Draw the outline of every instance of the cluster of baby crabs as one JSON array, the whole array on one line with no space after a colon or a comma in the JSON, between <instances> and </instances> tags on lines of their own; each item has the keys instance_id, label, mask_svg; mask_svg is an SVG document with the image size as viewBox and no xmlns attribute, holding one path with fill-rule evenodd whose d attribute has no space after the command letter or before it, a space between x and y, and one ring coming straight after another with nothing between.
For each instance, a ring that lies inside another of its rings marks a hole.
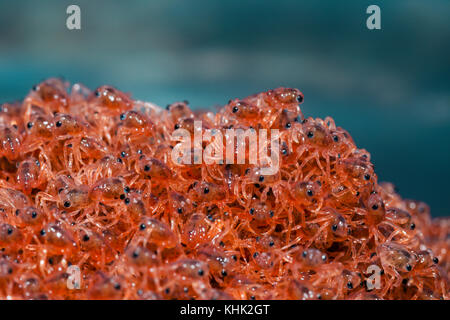
<instances>
[{"instance_id":1,"label":"cluster of baby crabs","mask_svg":"<svg viewBox=\"0 0 450 320\"><path fill-rule=\"evenodd\" d=\"M296 89L280 88L230 102L216 113L191 111L186 101L173 103L164 110L150 103L132 100L130 96L112 87L102 86L92 92L78 83L72 86L58 79L49 79L35 86L22 102L2 104L0 115L0 299L445 299L449 298L450 245L449 240L450 220L431 219L428 206L422 202L401 199L390 183L378 183L368 151L357 148L350 135L330 118L322 119L305 118L299 108L304 95ZM278 129L280 133L280 167L275 175L260 175L260 166L249 164L177 164L170 157L176 141L170 138L173 131L182 127L194 135L194 120L202 120L202 129ZM79 278L76 287L68 285L72 278L69 267L76 267Z\"/></svg>"}]
</instances>

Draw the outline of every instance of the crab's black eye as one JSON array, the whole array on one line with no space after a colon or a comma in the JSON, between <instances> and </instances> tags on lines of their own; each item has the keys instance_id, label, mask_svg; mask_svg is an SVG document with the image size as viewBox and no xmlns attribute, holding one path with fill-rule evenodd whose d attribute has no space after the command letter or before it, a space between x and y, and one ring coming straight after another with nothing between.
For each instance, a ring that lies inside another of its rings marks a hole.
<instances>
[{"instance_id":1,"label":"crab's black eye","mask_svg":"<svg viewBox=\"0 0 450 320\"><path fill-rule=\"evenodd\" d=\"M269 243L270 248L271 247L274 246L275 242L274 244L274 241L271 240Z\"/></svg>"},{"instance_id":2,"label":"crab's black eye","mask_svg":"<svg viewBox=\"0 0 450 320\"><path fill-rule=\"evenodd\" d=\"M434 257L433 260L434 263L437 264L439 263L439 259L436 257Z\"/></svg>"},{"instance_id":3,"label":"crab's black eye","mask_svg":"<svg viewBox=\"0 0 450 320\"><path fill-rule=\"evenodd\" d=\"M379 206L376 204L375 203L372 207L372 210L378 210Z\"/></svg>"},{"instance_id":4,"label":"crab's black eye","mask_svg":"<svg viewBox=\"0 0 450 320\"><path fill-rule=\"evenodd\" d=\"M201 270L198 270L198 274L199 276L203 276L204 274L204 273L203 269L199 269Z\"/></svg>"},{"instance_id":5,"label":"crab's black eye","mask_svg":"<svg viewBox=\"0 0 450 320\"><path fill-rule=\"evenodd\" d=\"M124 195L126 194L121 194L119 198L122 200L124 200L126 196Z\"/></svg>"},{"instance_id":6,"label":"crab's black eye","mask_svg":"<svg viewBox=\"0 0 450 320\"><path fill-rule=\"evenodd\" d=\"M269 216L272 217L274 216L274 212L273 211L269 211Z\"/></svg>"},{"instance_id":7,"label":"crab's black eye","mask_svg":"<svg viewBox=\"0 0 450 320\"><path fill-rule=\"evenodd\" d=\"M119 163L123 163L122 159L121 158L117 158L116 161Z\"/></svg>"},{"instance_id":8,"label":"crab's black eye","mask_svg":"<svg viewBox=\"0 0 450 320\"><path fill-rule=\"evenodd\" d=\"M146 228L146 224L142 223L140 226L141 231L142 230L145 230Z\"/></svg>"},{"instance_id":9,"label":"crab's black eye","mask_svg":"<svg viewBox=\"0 0 450 320\"><path fill-rule=\"evenodd\" d=\"M83 237L83 241L86 242L90 240L90 238L86 233Z\"/></svg>"},{"instance_id":10,"label":"crab's black eye","mask_svg":"<svg viewBox=\"0 0 450 320\"><path fill-rule=\"evenodd\" d=\"M224 270L222 270L221 273L222 276L225 277L227 276L227 272Z\"/></svg>"},{"instance_id":11,"label":"crab's black eye","mask_svg":"<svg viewBox=\"0 0 450 320\"><path fill-rule=\"evenodd\" d=\"M37 91L37 85L33 85L32 88L33 91Z\"/></svg>"},{"instance_id":12,"label":"crab's black eye","mask_svg":"<svg viewBox=\"0 0 450 320\"><path fill-rule=\"evenodd\" d=\"M209 189L210 188L206 187L204 189L204 194L205 194L209 193Z\"/></svg>"},{"instance_id":13,"label":"crab's black eye","mask_svg":"<svg viewBox=\"0 0 450 320\"><path fill-rule=\"evenodd\" d=\"M32 122L28 122L27 124L27 128L30 129L33 127L33 123Z\"/></svg>"},{"instance_id":14,"label":"crab's black eye","mask_svg":"<svg viewBox=\"0 0 450 320\"><path fill-rule=\"evenodd\" d=\"M326 255L322 255L322 260L325 261L327 260L327 256Z\"/></svg>"},{"instance_id":15,"label":"crab's black eye","mask_svg":"<svg viewBox=\"0 0 450 320\"><path fill-rule=\"evenodd\" d=\"M62 122L61 121L57 121L55 125L57 126L55 127L61 127L62 126Z\"/></svg>"},{"instance_id":16,"label":"crab's black eye","mask_svg":"<svg viewBox=\"0 0 450 320\"><path fill-rule=\"evenodd\" d=\"M129 198L125 198L124 202L127 206L130 202L130 199Z\"/></svg>"},{"instance_id":17,"label":"crab's black eye","mask_svg":"<svg viewBox=\"0 0 450 320\"><path fill-rule=\"evenodd\" d=\"M124 151L121 152L121 157L123 157L123 158L127 156L127 153Z\"/></svg>"},{"instance_id":18,"label":"crab's black eye","mask_svg":"<svg viewBox=\"0 0 450 320\"><path fill-rule=\"evenodd\" d=\"M332 229L333 231L337 231L338 226L335 224L333 226L332 224Z\"/></svg>"},{"instance_id":19,"label":"crab's black eye","mask_svg":"<svg viewBox=\"0 0 450 320\"><path fill-rule=\"evenodd\" d=\"M307 256L307 251L303 251L302 256L305 257Z\"/></svg>"},{"instance_id":20,"label":"crab's black eye","mask_svg":"<svg viewBox=\"0 0 450 320\"><path fill-rule=\"evenodd\" d=\"M130 191L130 187L126 186L124 189L125 194L126 193L129 193Z\"/></svg>"},{"instance_id":21,"label":"crab's black eye","mask_svg":"<svg viewBox=\"0 0 450 320\"><path fill-rule=\"evenodd\" d=\"M233 114L234 113L238 112L239 108L236 106L234 106L232 110Z\"/></svg>"},{"instance_id":22,"label":"crab's black eye","mask_svg":"<svg viewBox=\"0 0 450 320\"><path fill-rule=\"evenodd\" d=\"M370 175L369 174L365 174L364 177L365 180L370 180Z\"/></svg>"},{"instance_id":23,"label":"crab's black eye","mask_svg":"<svg viewBox=\"0 0 450 320\"><path fill-rule=\"evenodd\" d=\"M310 130L307 134L307 137L311 139L312 138L314 137L314 133L311 131Z\"/></svg>"},{"instance_id":24,"label":"crab's black eye","mask_svg":"<svg viewBox=\"0 0 450 320\"><path fill-rule=\"evenodd\" d=\"M115 290L120 290L121 289L121 285L119 284L115 284L114 287Z\"/></svg>"},{"instance_id":25,"label":"crab's black eye","mask_svg":"<svg viewBox=\"0 0 450 320\"><path fill-rule=\"evenodd\" d=\"M409 271L411 271L412 270L412 266L408 264L406 266L406 270Z\"/></svg>"},{"instance_id":26,"label":"crab's black eye","mask_svg":"<svg viewBox=\"0 0 450 320\"><path fill-rule=\"evenodd\" d=\"M287 122L289 123L286 123L285 127L288 129L291 128L291 123Z\"/></svg>"},{"instance_id":27,"label":"crab's black eye","mask_svg":"<svg viewBox=\"0 0 450 320\"><path fill-rule=\"evenodd\" d=\"M340 141L339 140L339 137L336 135L333 136L333 141L336 142Z\"/></svg>"},{"instance_id":28,"label":"crab's black eye","mask_svg":"<svg viewBox=\"0 0 450 320\"><path fill-rule=\"evenodd\" d=\"M174 127L175 131L176 130L180 128L180 125L179 124L175 124Z\"/></svg>"},{"instance_id":29,"label":"crab's black eye","mask_svg":"<svg viewBox=\"0 0 450 320\"><path fill-rule=\"evenodd\" d=\"M63 205L64 205L64 207L68 208L69 206L70 208L71 204L69 201L65 201Z\"/></svg>"},{"instance_id":30,"label":"crab's black eye","mask_svg":"<svg viewBox=\"0 0 450 320\"><path fill-rule=\"evenodd\" d=\"M120 115L120 120L122 120L122 121L126 119L126 115L124 113Z\"/></svg>"},{"instance_id":31,"label":"crab's black eye","mask_svg":"<svg viewBox=\"0 0 450 320\"><path fill-rule=\"evenodd\" d=\"M34 220L37 216L37 213L38 212L34 211L31 213L31 216Z\"/></svg>"},{"instance_id":32,"label":"crab's black eye","mask_svg":"<svg viewBox=\"0 0 450 320\"><path fill-rule=\"evenodd\" d=\"M414 230L416 226L415 225L413 222L410 226L410 229L413 230Z\"/></svg>"},{"instance_id":33,"label":"crab's black eye","mask_svg":"<svg viewBox=\"0 0 450 320\"><path fill-rule=\"evenodd\" d=\"M42 236L45 236L46 232L43 228L40 232L41 237Z\"/></svg>"},{"instance_id":34,"label":"crab's black eye","mask_svg":"<svg viewBox=\"0 0 450 320\"><path fill-rule=\"evenodd\" d=\"M313 191L310 189L307 190L307 195L311 197L311 195L312 197L314 193L313 192Z\"/></svg>"},{"instance_id":35,"label":"crab's black eye","mask_svg":"<svg viewBox=\"0 0 450 320\"><path fill-rule=\"evenodd\" d=\"M304 98L303 97L302 95L298 95L296 99L298 103L302 103Z\"/></svg>"},{"instance_id":36,"label":"crab's black eye","mask_svg":"<svg viewBox=\"0 0 450 320\"><path fill-rule=\"evenodd\" d=\"M250 214L253 215L255 210L254 208L251 208L249 211Z\"/></svg>"},{"instance_id":37,"label":"crab's black eye","mask_svg":"<svg viewBox=\"0 0 450 320\"><path fill-rule=\"evenodd\" d=\"M149 165L145 165L144 167L144 171L148 172L149 170L150 172L150 166Z\"/></svg>"},{"instance_id":38,"label":"crab's black eye","mask_svg":"<svg viewBox=\"0 0 450 320\"><path fill-rule=\"evenodd\" d=\"M353 289L353 284L350 282L347 283L347 288L349 289Z\"/></svg>"},{"instance_id":39,"label":"crab's black eye","mask_svg":"<svg viewBox=\"0 0 450 320\"><path fill-rule=\"evenodd\" d=\"M262 176L259 176L259 180L258 178L259 182L263 182L264 180L264 176L260 175Z\"/></svg>"},{"instance_id":40,"label":"crab's black eye","mask_svg":"<svg viewBox=\"0 0 450 320\"><path fill-rule=\"evenodd\" d=\"M183 213L183 209L182 208L178 208L177 210L178 214L182 214Z\"/></svg>"},{"instance_id":41,"label":"crab's black eye","mask_svg":"<svg viewBox=\"0 0 450 320\"><path fill-rule=\"evenodd\" d=\"M13 229L12 228L8 228L7 230L7 234L10 235L13 233Z\"/></svg>"},{"instance_id":42,"label":"crab's black eye","mask_svg":"<svg viewBox=\"0 0 450 320\"><path fill-rule=\"evenodd\" d=\"M286 155L288 153L286 149L282 149L282 151L281 151L283 155Z\"/></svg>"}]
</instances>

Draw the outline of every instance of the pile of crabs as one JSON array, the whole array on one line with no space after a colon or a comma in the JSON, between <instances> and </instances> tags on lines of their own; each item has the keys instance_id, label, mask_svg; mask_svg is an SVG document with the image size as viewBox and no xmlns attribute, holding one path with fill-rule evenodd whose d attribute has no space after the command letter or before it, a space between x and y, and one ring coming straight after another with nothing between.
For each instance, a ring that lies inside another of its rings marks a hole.
<instances>
[{"instance_id":1,"label":"pile of crabs","mask_svg":"<svg viewBox=\"0 0 450 320\"><path fill-rule=\"evenodd\" d=\"M2 104L0 115L0 299L449 299L450 244L448 219L431 219L428 206L422 202L402 199L391 184L378 182L368 151L357 148L350 135L330 118L323 119L305 118L299 107L305 97L297 89L279 88L241 99L233 99L216 113L191 111L187 101L173 103L162 109L151 103L134 100L129 95L107 85L92 91L79 84L70 85L58 79L48 79L32 88L23 101ZM254 151L237 148L261 130L277 134L277 149L272 139L255 138L273 155L268 161L251 161ZM195 142L195 136L213 132L224 132L212 143L179 144L173 133L178 130ZM248 135L245 139L230 138L238 144L229 150L230 130L240 130ZM200 161L195 155L204 154L212 145L215 151ZM277 167L268 174L266 169L271 159L276 159ZM224 161L221 152L233 157L244 161ZM185 162L174 156L174 151L181 152Z\"/></svg>"}]
</instances>

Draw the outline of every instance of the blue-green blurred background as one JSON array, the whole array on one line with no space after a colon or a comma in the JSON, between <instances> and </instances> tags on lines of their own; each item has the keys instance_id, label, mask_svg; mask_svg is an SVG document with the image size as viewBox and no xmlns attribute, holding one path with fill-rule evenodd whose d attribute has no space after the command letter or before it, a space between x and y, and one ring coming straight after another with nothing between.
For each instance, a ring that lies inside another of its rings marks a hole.
<instances>
[{"instance_id":1,"label":"blue-green blurred background","mask_svg":"<svg viewBox=\"0 0 450 320\"><path fill-rule=\"evenodd\" d=\"M195 108L214 108L227 102L229 98L242 97L278 86L297 87L305 93L304 114L316 117L332 116L339 125L349 130L359 147L366 148L371 152L380 180L393 181L404 197L420 199L429 203L435 216L449 215L450 211L450 1L402 0L319 1L315 0L250 1L234 0L89 1L85 0L57 1L20 1L0 0L0 102L22 98L34 83L51 76L62 76L73 82L81 82L93 88L103 84L110 84L132 93L135 98L152 101L164 106L172 101L188 99ZM82 31L66 30L66 7L74 3L81 7ZM382 30L369 31L366 27L366 7L376 3L381 9Z\"/></svg>"}]
</instances>

